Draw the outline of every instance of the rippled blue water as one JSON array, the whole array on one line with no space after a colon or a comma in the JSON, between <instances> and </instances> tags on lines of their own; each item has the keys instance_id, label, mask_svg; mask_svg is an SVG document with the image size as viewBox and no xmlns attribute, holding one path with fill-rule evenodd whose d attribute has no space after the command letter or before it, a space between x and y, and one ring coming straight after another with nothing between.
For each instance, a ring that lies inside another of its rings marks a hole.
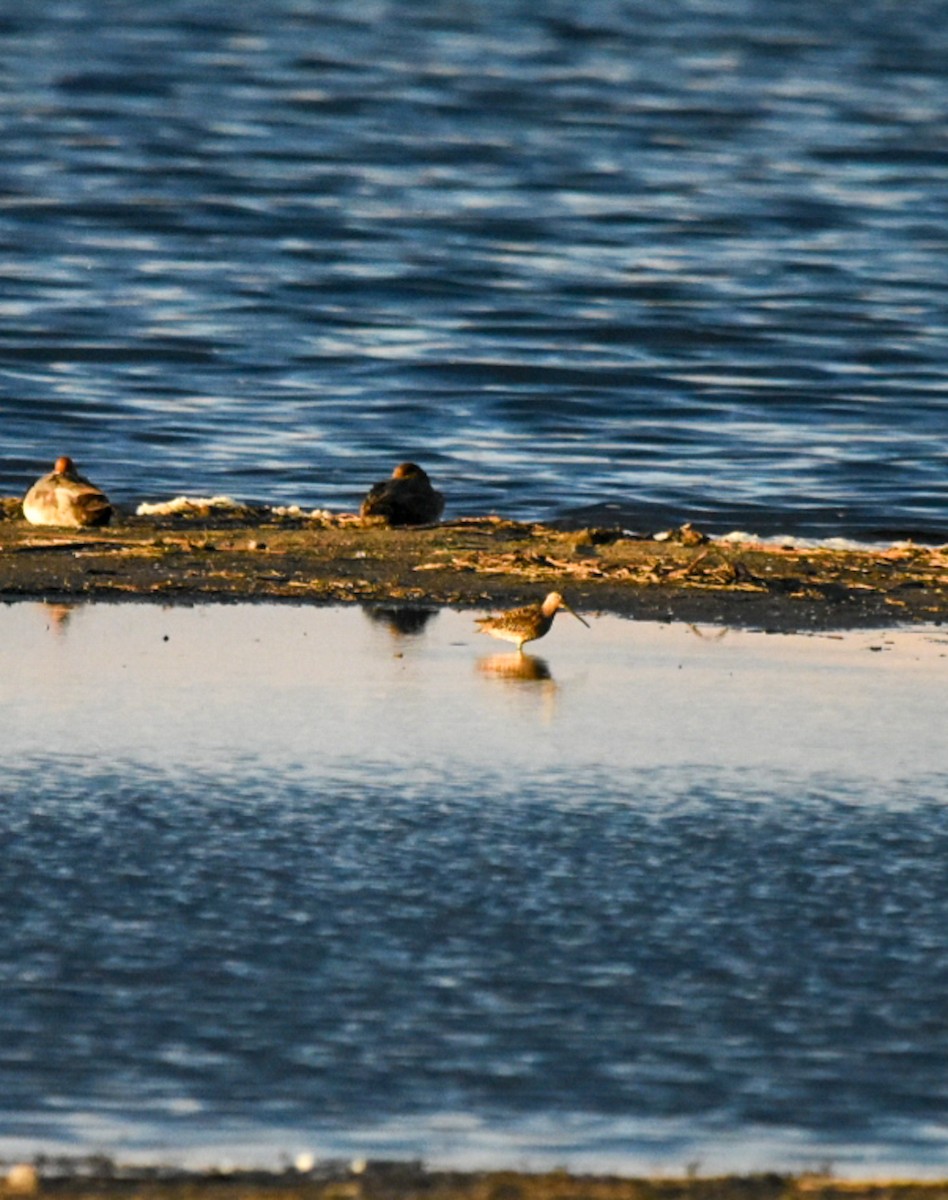
<instances>
[{"instance_id":1,"label":"rippled blue water","mask_svg":"<svg viewBox=\"0 0 948 1200\"><path fill-rule=\"evenodd\" d=\"M948 446L945 385L948 32L941 2L696 0L670 5L641 0L469 0L462 4L324 0L168 0L160 5L37 0L0 10L4 174L0 186L0 486L16 493L65 450L123 504L188 491L347 508L400 458L420 458L449 495L448 516L493 509L515 516L609 516L642 528L692 518L713 529L945 538Z\"/></svg>"},{"instance_id":2,"label":"rippled blue water","mask_svg":"<svg viewBox=\"0 0 948 1200\"><path fill-rule=\"evenodd\" d=\"M167 611L146 606L60 608L22 605L0 609L0 1156L48 1149L196 1161L274 1162L293 1153L405 1155L452 1163L614 1169L834 1167L858 1173L947 1170L948 1054L948 755L941 730L948 644L936 631L823 639L696 631L606 619L558 624L525 674L474 630L470 615L441 612L408 633L376 611L235 607Z\"/></svg>"},{"instance_id":3,"label":"rippled blue water","mask_svg":"<svg viewBox=\"0 0 948 1200\"><path fill-rule=\"evenodd\" d=\"M683 788L672 773L589 778L412 776L307 781L304 771L244 770L236 790L229 779L46 764L39 787L31 770L5 780L3 1006L3 1123L6 1136L85 1146L121 1129L134 1146L216 1141L243 1123L249 1147L271 1137L269 1157L310 1140L333 1149L370 1127L402 1122L394 1148L412 1154L443 1150L438 1118L464 1113L496 1162L543 1148L547 1157L682 1162L714 1152L715 1139L741 1135L729 1165L752 1163L769 1135L777 1145L793 1130L812 1166L822 1144L841 1147L842 1166L874 1158L943 1166L948 1045L945 1017L948 818L943 791L903 792L785 779L774 789L751 776L711 777ZM599 1130L571 1129L579 1116Z\"/></svg>"}]
</instances>

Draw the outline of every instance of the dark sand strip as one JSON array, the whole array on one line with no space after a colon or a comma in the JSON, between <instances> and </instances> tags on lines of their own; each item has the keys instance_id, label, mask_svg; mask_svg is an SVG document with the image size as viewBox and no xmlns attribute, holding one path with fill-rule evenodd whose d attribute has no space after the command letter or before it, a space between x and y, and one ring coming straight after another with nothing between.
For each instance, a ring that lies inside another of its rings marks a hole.
<instances>
[{"instance_id":1,"label":"dark sand strip","mask_svg":"<svg viewBox=\"0 0 948 1200\"><path fill-rule=\"evenodd\" d=\"M348 514L310 516L281 515L269 509L199 510L180 516L121 517L109 528L84 531L44 529L20 519L17 501L5 501L0 509L0 600L152 600L163 604L259 600L304 603L376 602L468 608L500 608L535 600L549 590L560 590L576 608L644 619L717 623L785 632L938 623L948 618L948 548L907 545L878 549L809 549L710 540L688 526L660 537L634 536L617 529L594 528L568 532L491 517L471 518L422 529L394 529L366 524Z\"/></svg>"}]
</instances>

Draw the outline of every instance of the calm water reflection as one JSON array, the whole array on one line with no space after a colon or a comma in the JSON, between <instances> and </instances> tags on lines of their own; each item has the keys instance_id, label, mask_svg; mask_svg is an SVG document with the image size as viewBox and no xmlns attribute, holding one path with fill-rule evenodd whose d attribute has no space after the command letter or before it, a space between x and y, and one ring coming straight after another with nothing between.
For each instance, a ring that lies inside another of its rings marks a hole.
<instances>
[{"instance_id":1,"label":"calm water reflection","mask_svg":"<svg viewBox=\"0 0 948 1200\"><path fill-rule=\"evenodd\" d=\"M615 771L661 765L850 772L859 777L890 778L947 765L939 718L948 638L937 630L856 633L843 637L782 637L717 627L667 626L599 617L592 632L564 619L523 659L477 633L472 614L390 607L321 609L284 606L204 606L194 609L123 606L14 605L0 609L7 753L81 753L102 747L110 754L161 765L280 753L318 770L375 762L491 762L498 768L592 766ZM538 710L555 719L555 734L532 719Z\"/></svg>"},{"instance_id":2,"label":"calm water reflection","mask_svg":"<svg viewBox=\"0 0 948 1200\"><path fill-rule=\"evenodd\" d=\"M560 622L533 656L497 654L467 613L305 608L16 605L0 609L1 922L0 1154L59 1147L207 1163L221 1156L270 1161L295 1152L421 1155L431 1161L599 1168L802 1166L829 1159L843 1169L944 1171L948 1029L944 1017L948 900L948 752L942 734L948 640L938 629L806 638L617 621Z\"/></svg>"}]
</instances>

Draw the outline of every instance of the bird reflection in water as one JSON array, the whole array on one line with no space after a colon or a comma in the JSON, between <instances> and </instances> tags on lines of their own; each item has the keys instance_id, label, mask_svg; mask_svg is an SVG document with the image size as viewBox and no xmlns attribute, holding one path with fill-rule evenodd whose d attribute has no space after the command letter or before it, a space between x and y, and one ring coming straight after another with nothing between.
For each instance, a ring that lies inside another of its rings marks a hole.
<instances>
[{"instance_id":1,"label":"bird reflection in water","mask_svg":"<svg viewBox=\"0 0 948 1200\"><path fill-rule=\"evenodd\" d=\"M695 636L702 640L717 641L725 637L729 631L729 627L725 626L707 630L703 630L693 623L689 623L688 628Z\"/></svg>"},{"instance_id":2,"label":"bird reflection in water","mask_svg":"<svg viewBox=\"0 0 948 1200\"><path fill-rule=\"evenodd\" d=\"M519 708L526 703L531 710L537 709L536 714L544 724L552 723L556 713L559 689L544 658L519 652L487 656L477 661L477 670L486 679L496 681L503 686L502 693L494 692L495 697L502 694Z\"/></svg>"},{"instance_id":3,"label":"bird reflection in water","mask_svg":"<svg viewBox=\"0 0 948 1200\"><path fill-rule=\"evenodd\" d=\"M362 610L371 622L386 627L394 637L417 636L423 633L431 619L438 614L436 610L403 606L373 606L365 605Z\"/></svg>"},{"instance_id":4,"label":"bird reflection in water","mask_svg":"<svg viewBox=\"0 0 948 1200\"><path fill-rule=\"evenodd\" d=\"M38 606L47 622L47 628L57 635L65 635L71 618L82 606L78 604L43 602Z\"/></svg>"},{"instance_id":5,"label":"bird reflection in water","mask_svg":"<svg viewBox=\"0 0 948 1200\"><path fill-rule=\"evenodd\" d=\"M478 669L484 674L507 681L552 682L552 676L546 660L540 657L518 652L514 653L492 655L478 661Z\"/></svg>"}]
</instances>

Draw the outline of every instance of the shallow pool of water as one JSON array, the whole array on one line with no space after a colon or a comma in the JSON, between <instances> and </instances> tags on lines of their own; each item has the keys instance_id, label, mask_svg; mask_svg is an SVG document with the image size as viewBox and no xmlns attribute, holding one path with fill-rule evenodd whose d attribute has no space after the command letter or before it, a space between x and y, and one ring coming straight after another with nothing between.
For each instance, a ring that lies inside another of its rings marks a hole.
<instances>
[{"instance_id":1,"label":"shallow pool of water","mask_svg":"<svg viewBox=\"0 0 948 1200\"><path fill-rule=\"evenodd\" d=\"M945 1172L948 1027L943 1010L948 971L948 751L943 734L948 635L934 628L807 638L590 617L589 631L565 615L523 660L477 633L470 613L280 607L18 606L0 607L0 915L5 933L0 950L0 1155L51 1149L188 1162L274 1162L297 1153L420 1156L435 1163L623 1169L803 1167L830 1161L840 1170Z\"/></svg>"}]
</instances>

